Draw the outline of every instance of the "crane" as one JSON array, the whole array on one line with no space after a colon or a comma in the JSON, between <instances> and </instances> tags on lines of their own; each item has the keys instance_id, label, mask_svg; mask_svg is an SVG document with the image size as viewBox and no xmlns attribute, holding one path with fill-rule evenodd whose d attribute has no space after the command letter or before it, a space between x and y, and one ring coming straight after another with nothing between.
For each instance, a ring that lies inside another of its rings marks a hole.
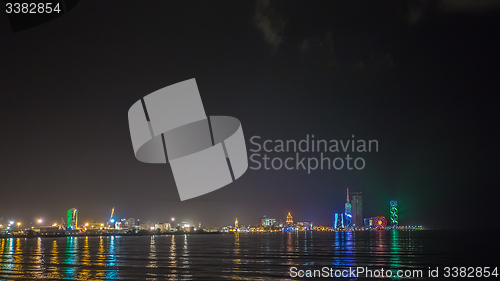
<instances>
[{"instance_id":1,"label":"crane","mask_svg":"<svg viewBox=\"0 0 500 281\"><path fill-rule=\"evenodd\" d=\"M110 221L112 223L114 223L113 215L114 213L114 207L113 207L111 212Z\"/></svg>"}]
</instances>

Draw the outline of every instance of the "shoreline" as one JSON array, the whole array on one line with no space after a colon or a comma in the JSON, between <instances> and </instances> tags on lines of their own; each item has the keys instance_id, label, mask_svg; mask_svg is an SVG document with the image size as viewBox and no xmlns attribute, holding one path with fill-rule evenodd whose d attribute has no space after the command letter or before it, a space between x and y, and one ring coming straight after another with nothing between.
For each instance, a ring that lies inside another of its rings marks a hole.
<instances>
[{"instance_id":1,"label":"shoreline","mask_svg":"<svg viewBox=\"0 0 500 281\"><path fill-rule=\"evenodd\" d=\"M4 234L0 235L0 239L5 238L35 238L52 237L50 238L59 237L82 237L117 236L152 236L159 235L157 236L178 235L206 234L208 235L211 234L236 234L235 232L189 232L175 231L177 232L163 233L82 233L68 234L64 233L58 234L31 235L22 235ZM281 232L239 232L238 234L258 234L281 233L289 233L280 231ZM298 231L301 232L322 232L320 233L329 232L349 232L355 230L340 230L336 231ZM407 230L396 230L399 231L423 231L422 229L416 230L409 229ZM393 231L391 230L364 230L367 231Z\"/></svg>"}]
</instances>

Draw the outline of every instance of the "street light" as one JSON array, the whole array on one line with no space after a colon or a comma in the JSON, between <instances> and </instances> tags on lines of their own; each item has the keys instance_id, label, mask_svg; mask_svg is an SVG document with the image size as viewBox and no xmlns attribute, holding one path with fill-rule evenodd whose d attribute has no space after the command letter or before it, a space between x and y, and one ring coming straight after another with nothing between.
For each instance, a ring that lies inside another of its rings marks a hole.
<instances>
[{"instance_id":1,"label":"street light","mask_svg":"<svg viewBox=\"0 0 500 281\"><path fill-rule=\"evenodd\" d=\"M20 227L21 223L19 222L17 223L18 227L18 233L20 231Z\"/></svg>"},{"instance_id":2,"label":"street light","mask_svg":"<svg viewBox=\"0 0 500 281\"><path fill-rule=\"evenodd\" d=\"M172 216L172 221L174 221L175 220Z\"/></svg>"},{"instance_id":3,"label":"street light","mask_svg":"<svg viewBox=\"0 0 500 281\"><path fill-rule=\"evenodd\" d=\"M38 224L41 224L42 223L42 219L38 219Z\"/></svg>"}]
</instances>

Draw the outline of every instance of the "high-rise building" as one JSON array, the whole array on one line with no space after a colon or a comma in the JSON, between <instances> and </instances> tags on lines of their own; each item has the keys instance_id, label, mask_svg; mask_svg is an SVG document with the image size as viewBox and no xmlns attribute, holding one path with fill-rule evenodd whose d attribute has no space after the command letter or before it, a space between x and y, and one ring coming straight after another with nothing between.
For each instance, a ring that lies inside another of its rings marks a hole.
<instances>
[{"instance_id":1,"label":"high-rise building","mask_svg":"<svg viewBox=\"0 0 500 281\"><path fill-rule=\"evenodd\" d=\"M352 222L351 205L349 195L349 189L347 189L347 196L345 206L345 210L344 214L345 218L345 222L344 227L347 228L351 228L352 226Z\"/></svg>"},{"instance_id":2,"label":"high-rise building","mask_svg":"<svg viewBox=\"0 0 500 281\"><path fill-rule=\"evenodd\" d=\"M391 220L391 224L393 228L397 228L399 224L398 220L399 220L398 216L397 201L391 201L390 204L390 211L391 217L390 215Z\"/></svg>"},{"instance_id":3,"label":"high-rise building","mask_svg":"<svg viewBox=\"0 0 500 281\"><path fill-rule=\"evenodd\" d=\"M343 229L344 227L344 222L343 217L344 217L342 213L335 213L334 224L334 228L339 229Z\"/></svg>"},{"instance_id":4,"label":"high-rise building","mask_svg":"<svg viewBox=\"0 0 500 281\"><path fill-rule=\"evenodd\" d=\"M352 226L355 227L363 227L364 223L363 219L362 206L362 199L361 192L353 194L351 202L352 208L351 207L352 222Z\"/></svg>"},{"instance_id":5,"label":"high-rise building","mask_svg":"<svg viewBox=\"0 0 500 281\"><path fill-rule=\"evenodd\" d=\"M235 224L235 228L238 228L238 221L236 217Z\"/></svg>"},{"instance_id":6,"label":"high-rise building","mask_svg":"<svg viewBox=\"0 0 500 281\"><path fill-rule=\"evenodd\" d=\"M293 221L292 216L290 212L288 212L286 223L289 225L292 225L293 223Z\"/></svg>"},{"instance_id":7,"label":"high-rise building","mask_svg":"<svg viewBox=\"0 0 500 281\"><path fill-rule=\"evenodd\" d=\"M77 229L77 210L76 208L72 208L67 211L67 218L66 229L68 230L72 230Z\"/></svg>"}]
</instances>

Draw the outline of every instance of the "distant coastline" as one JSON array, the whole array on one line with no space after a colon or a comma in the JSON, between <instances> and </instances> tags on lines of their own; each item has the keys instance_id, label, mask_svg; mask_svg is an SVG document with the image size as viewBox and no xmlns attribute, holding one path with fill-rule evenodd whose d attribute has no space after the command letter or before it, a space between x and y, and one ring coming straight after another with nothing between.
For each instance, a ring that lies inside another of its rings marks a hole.
<instances>
[{"instance_id":1,"label":"distant coastline","mask_svg":"<svg viewBox=\"0 0 500 281\"><path fill-rule=\"evenodd\" d=\"M199 231L191 232L177 231L172 232L164 232L158 233L154 232L136 233L63 233L57 234L35 235L30 235L26 234L22 235L12 234L1 234L0 238L37 238L52 237L50 238L59 237L88 237L111 236L157 236L180 235L205 234L257 234L280 233L289 233L280 231L278 232L209 232ZM308 232L340 232L359 231L361 230L339 230L335 231L305 231ZM422 229L409 229L407 230L394 230L397 231L422 231ZM366 230L369 231L393 231L391 230Z\"/></svg>"}]
</instances>

